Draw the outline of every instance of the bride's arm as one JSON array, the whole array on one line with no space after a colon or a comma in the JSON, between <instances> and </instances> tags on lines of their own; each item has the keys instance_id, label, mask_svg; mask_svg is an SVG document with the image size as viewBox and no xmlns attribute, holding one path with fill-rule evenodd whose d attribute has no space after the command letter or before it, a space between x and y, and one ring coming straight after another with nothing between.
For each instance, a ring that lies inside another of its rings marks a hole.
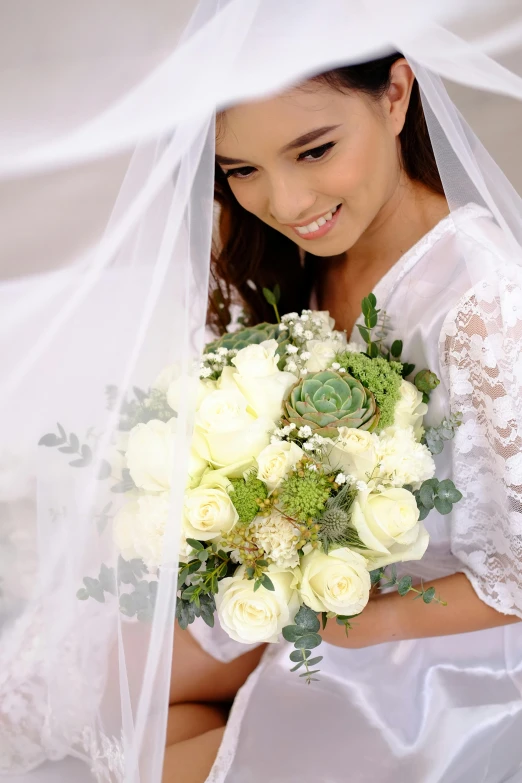
<instances>
[{"instance_id":1,"label":"bride's arm","mask_svg":"<svg viewBox=\"0 0 522 783\"><path fill-rule=\"evenodd\" d=\"M321 633L324 640L339 647L358 648L394 641L464 633L512 624L521 620L517 616L502 614L485 603L479 598L465 574L458 573L424 584L424 588L435 587L436 594L446 601L446 606L433 602L427 606L421 599L413 600L413 593L402 596L395 592L378 595L369 602L362 614L352 620L352 630L348 632L333 619L329 620L325 629Z\"/></svg>"}]
</instances>

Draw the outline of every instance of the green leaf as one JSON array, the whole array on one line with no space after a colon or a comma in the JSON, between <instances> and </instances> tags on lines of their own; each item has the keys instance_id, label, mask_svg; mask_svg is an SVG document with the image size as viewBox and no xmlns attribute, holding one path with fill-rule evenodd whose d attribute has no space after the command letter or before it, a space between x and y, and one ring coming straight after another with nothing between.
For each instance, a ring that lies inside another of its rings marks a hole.
<instances>
[{"instance_id":1,"label":"green leaf","mask_svg":"<svg viewBox=\"0 0 522 783\"><path fill-rule=\"evenodd\" d=\"M397 591L399 595L403 596L409 592L412 585L412 577L408 575L401 578L398 583Z\"/></svg>"},{"instance_id":2,"label":"green leaf","mask_svg":"<svg viewBox=\"0 0 522 783\"><path fill-rule=\"evenodd\" d=\"M269 577L265 574L262 574L261 578L260 579L262 586L266 589L270 591L275 591L275 588L273 583Z\"/></svg>"},{"instance_id":3,"label":"green leaf","mask_svg":"<svg viewBox=\"0 0 522 783\"><path fill-rule=\"evenodd\" d=\"M456 488L454 484L449 478L440 482L437 492L438 497L443 500L447 500L451 503L455 503L462 499L462 493L458 490Z\"/></svg>"},{"instance_id":4,"label":"green leaf","mask_svg":"<svg viewBox=\"0 0 522 783\"><path fill-rule=\"evenodd\" d=\"M116 596L116 581L114 568L110 568L102 563L100 570L98 579L100 584L105 591L110 593Z\"/></svg>"},{"instance_id":5,"label":"green leaf","mask_svg":"<svg viewBox=\"0 0 522 783\"><path fill-rule=\"evenodd\" d=\"M252 579L254 577L255 571L255 570L253 566L250 566L246 568L246 574L248 578L248 579Z\"/></svg>"},{"instance_id":6,"label":"green leaf","mask_svg":"<svg viewBox=\"0 0 522 783\"><path fill-rule=\"evenodd\" d=\"M58 437L58 436L53 433L49 433L39 438L38 445L46 446L49 447L53 447L57 445L62 442Z\"/></svg>"},{"instance_id":7,"label":"green leaf","mask_svg":"<svg viewBox=\"0 0 522 783\"><path fill-rule=\"evenodd\" d=\"M119 601L120 611L125 615L131 617L135 615L137 610L134 604L133 595L129 593L124 593L120 596Z\"/></svg>"},{"instance_id":8,"label":"green leaf","mask_svg":"<svg viewBox=\"0 0 522 783\"><path fill-rule=\"evenodd\" d=\"M268 561L264 560L257 560L256 562L258 566L266 567L269 565Z\"/></svg>"},{"instance_id":9,"label":"green leaf","mask_svg":"<svg viewBox=\"0 0 522 783\"><path fill-rule=\"evenodd\" d=\"M435 591L436 593L435 587L432 586L423 592L422 597L424 602L427 604L431 603L433 599L435 596Z\"/></svg>"},{"instance_id":10,"label":"green leaf","mask_svg":"<svg viewBox=\"0 0 522 783\"><path fill-rule=\"evenodd\" d=\"M314 666L321 662L323 660L323 656L318 656L308 660L307 663L310 666Z\"/></svg>"},{"instance_id":11,"label":"green leaf","mask_svg":"<svg viewBox=\"0 0 522 783\"><path fill-rule=\"evenodd\" d=\"M282 632L283 638L287 641L292 643L296 641L303 636L307 634L307 630L303 629L296 625L291 625L283 627Z\"/></svg>"},{"instance_id":12,"label":"green leaf","mask_svg":"<svg viewBox=\"0 0 522 783\"><path fill-rule=\"evenodd\" d=\"M402 375L403 379L412 374L415 369L415 365L414 364L404 363L403 366L401 375Z\"/></svg>"},{"instance_id":13,"label":"green leaf","mask_svg":"<svg viewBox=\"0 0 522 783\"><path fill-rule=\"evenodd\" d=\"M85 588L81 588L76 592L76 597L80 600L87 600L89 597L89 593L87 589Z\"/></svg>"},{"instance_id":14,"label":"green leaf","mask_svg":"<svg viewBox=\"0 0 522 783\"><path fill-rule=\"evenodd\" d=\"M191 538L187 538L186 540L189 545L194 549L197 551L201 551L205 548L203 544L199 541L195 539Z\"/></svg>"},{"instance_id":15,"label":"green leaf","mask_svg":"<svg viewBox=\"0 0 522 783\"><path fill-rule=\"evenodd\" d=\"M370 332L366 327L359 324L357 324L357 327L364 341L367 343L370 341Z\"/></svg>"},{"instance_id":16,"label":"green leaf","mask_svg":"<svg viewBox=\"0 0 522 783\"><path fill-rule=\"evenodd\" d=\"M189 587L185 589L182 593L182 598L185 600L189 601L193 601L195 598L195 594L199 587L198 585L190 585Z\"/></svg>"},{"instance_id":17,"label":"green leaf","mask_svg":"<svg viewBox=\"0 0 522 783\"><path fill-rule=\"evenodd\" d=\"M91 577L84 577L83 581L86 588L90 596L100 603L104 603L105 599L104 592L102 586L98 580Z\"/></svg>"},{"instance_id":18,"label":"green leaf","mask_svg":"<svg viewBox=\"0 0 522 783\"><path fill-rule=\"evenodd\" d=\"M368 297L364 297L361 304L361 310L363 314L365 317L371 314L374 308L374 304L372 304L372 303L369 296Z\"/></svg>"},{"instance_id":19,"label":"green leaf","mask_svg":"<svg viewBox=\"0 0 522 783\"><path fill-rule=\"evenodd\" d=\"M304 661L302 659L298 664L290 669L291 672L295 672L296 671L303 665L304 665Z\"/></svg>"},{"instance_id":20,"label":"green leaf","mask_svg":"<svg viewBox=\"0 0 522 783\"><path fill-rule=\"evenodd\" d=\"M378 321L378 315L375 311L368 316L366 320L366 324L369 328L373 328L377 325Z\"/></svg>"},{"instance_id":21,"label":"green leaf","mask_svg":"<svg viewBox=\"0 0 522 783\"><path fill-rule=\"evenodd\" d=\"M107 460L103 459L100 463L98 472L98 476L97 476L99 480L104 480L110 477L112 469L110 464Z\"/></svg>"},{"instance_id":22,"label":"green leaf","mask_svg":"<svg viewBox=\"0 0 522 783\"><path fill-rule=\"evenodd\" d=\"M375 343L371 342L368 346L367 352L371 359L372 358L378 358L379 354L379 350L377 345Z\"/></svg>"},{"instance_id":23,"label":"green leaf","mask_svg":"<svg viewBox=\"0 0 522 783\"><path fill-rule=\"evenodd\" d=\"M273 306L277 304L277 301L275 297L273 292L269 289L267 288L263 288L262 290L265 298L268 303Z\"/></svg>"},{"instance_id":24,"label":"green leaf","mask_svg":"<svg viewBox=\"0 0 522 783\"><path fill-rule=\"evenodd\" d=\"M203 550L198 552L198 560L201 562L205 562L208 558L209 554L208 550Z\"/></svg>"},{"instance_id":25,"label":"green leaf","mask_svg":"<svg viewBox=\"0 0 522 783\"><path fill-rule=\"evenodd\" d=\"M434 497L435 493L432 485L428 484L428 482L424 482L421 487L419 491L419 497L421 502L424 507L430 510L434 508L435 502Z\"/></svg>"},{"instance_id":26,"label":"green leaf","mask_svg":"<svg viewBox=\"0 0 522 783\"><path fill-rule=\"evenodd\" d=\"M281 291L280 286L279 284L276 284L274 288L273 293L276 305L277 304L278 304L280 300Z\"/></svg>"},{"instance_id":27,"label":"green leaf","mask_svg":"<svg viewBox=\"0 0 522 783\"><path fill-rule=\"evenodd\" d=\"M311 654L310 650L293 650L290 654L289 658L293 662L301 662L305 659L309 659Z\"/></svg>"},{"instance_id":28,"label":"green leaf","mask_svg":"<svg viewBox=\"0 0 522 783\"><path fill-rule=\"evenodd\" d=\"M419 521L424 521L430 513L430 509L426 508L426 507L421 505L419 509Z\"/></svg>"},{"instance_id":29,"label":"green leaf","mask_svg":"<svg viewBox=\"0 0 522 783\"><path fill-rule=\"evenodd\" d=\"M294 646L298 649L312 649L320 645L322 641L321 635L314 633L308 633L301 637L294 642Z\"/></svg>"},{"instance_id":30,"label":"green leaf","mask_svg":"<svg viewBox=\"0 0 522 783\"><path fill-rule=\"evenodd\" d=\"M442 515L446 515L452 512L452 503L448 500L441 498L437 496L434 500L434 504L437 511Z\"/></svg>"},{"instance_id":31,"label":"green leaf","mask_svg":"<svg viewBox=\"0 0 522 783\"><path fill-rule=\"evenodd\" d=\"M327 617L327 612L322 612L321 616L322 622L322 629L324 630L326 627L328 618Z\"/></svg>"},{"instance_id":32,"label":"green leaf","mask_svg":"<svg viewBox=\"0 0 522 783\"><path fill-rule=\"evenodd\" d=\"M396 340L392 343L391 350L391 354L394 358L398 359L401 355L403 348L403 341L401 340Z\"/></svg>"},{"instance_id":33,"label":"green leaf","mask_svg":"<svg viewBox=\"0 0 522 783\"><path fill-rule=\"evenodd\" d=\"M302 677L308 677L316 673L320 673L320 670L314 670L312 671L308 671L303 673L298 676Z\"/></svg>"},{"instance_id":34,"label":"green leaf","mask_svg":"<svg viewBox=\"0 0 522 783\"><path fill-rule=\"evenodd\" d=\"M257 579L254 584L253 592L256 592L262 585L262 583L260 579Z\"/></svg>"},{"instance_id":35,"label":"green leaf","mask_svg":"<svg viewBox=\"0 0 522 783\"><path fill-rule=\"evenodd\" d=\"M62 425L58 422L57 423L57 428L59 432L60 436L64 443L65 441L66 443L67 437L66 432Z\"/></svg>"},{"instance_id":36,"label":"green leaf","mask_svg":"<svg viewBox=\"0 0 522 783\"><path fill-rule=\"evenodd\" d=\"M385 577L385 572L383 568L379 568L371 571L370 572L371 585L373 586L374 585L381 581L381 579Z\"/></svg>"},{"instance_id":37,"label":"green leaf","mask_svg":"<svg viewBox=\"0 0 522 783\"><path fill-rule=\"evenodd\" d=\"M214 613L207 605L202 603L201 606L201 616L203 620L209 627L213 628L215 623Z\"/></svg>"},{"instance_id":38,"label":"green leaf","mask_svg":"<svg viewBox=\"0 0 522 783\"><path fill-rule=\"evenodd\" d=\"M373 308L375 308L377 301L376 297L374 293L370 293L367 298Z\"/></svg>"},{"instance_id":39,"label":"green leaf","mask_svg":"<svg viewBox=\"0 0 522 783\"><path fill-rule=\"evenodd\" d=\"M295 624L304 630L314 633L320 630L320 622L315 612L304 604L297 613L294 619Z\"/></svg>"}]
</instances>

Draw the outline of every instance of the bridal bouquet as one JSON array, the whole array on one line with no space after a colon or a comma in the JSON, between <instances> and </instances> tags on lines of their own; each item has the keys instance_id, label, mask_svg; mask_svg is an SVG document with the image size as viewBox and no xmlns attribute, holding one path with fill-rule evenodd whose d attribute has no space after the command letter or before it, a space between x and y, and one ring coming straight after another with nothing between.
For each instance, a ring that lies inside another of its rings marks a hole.
<instances>
[{"instance_id":1,"label":"bridal bouquet","mask_svg":"<svg viewBox=\"0 0 522 783\"><path fill-rule=\"evenodd\" d=\"M309 682L320 659L310 652L321 643L320 628L330 617L350 629L350 620L365 609L373 584L395 585L402 595L413 591L427 603L437 599L433 590L414 587L410 576L397 577L394 564L423 557L429 538L423 521L432 508L445 515L462 496L450 480L437 480L433 458L460 423L458 415L426 429L423 424L431 392L440 382L429 369L417 372L412 383L405 379L415 368L401 361L401 340L386 348L382 337L373 337L379 318L374 294L362 300L364 323L358 326L362 343L349 343L326 312L289 313L274 324L265 323L227 334L208 346L201 362L195 426L184 501L176 615L182 629L199 617L213 627L215 615L229 636L241 643L277 642L281 634L296 647L290 657ZM123 412L121 428L128 431L122 477L112 491L130 493L130 500L113 516L112 535L121 554L116 572L103 564L98 579L86 577L77 597L104 600L104 591L119 595L120 610L146 620L153 609L169 503L169 487L175 464L172 441L179 388L171 367L165 369L150 392L135 391L137 398ZM265 292L277 315L277 292Z\"/></svg>"}]
</instances>

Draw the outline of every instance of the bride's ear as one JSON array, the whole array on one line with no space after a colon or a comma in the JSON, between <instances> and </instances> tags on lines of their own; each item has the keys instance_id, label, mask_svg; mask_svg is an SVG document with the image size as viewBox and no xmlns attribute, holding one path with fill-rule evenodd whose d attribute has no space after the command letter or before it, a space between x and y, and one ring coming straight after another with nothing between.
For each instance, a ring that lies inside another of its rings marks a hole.
<instances>
[{"instance_id":1,"label":"bride's ear","mask_svg":"<svg viewBox=\"0 0 522 783\"><path fill-rule=\"evenodd\" d=\"M412 89L415 79L412 69L405 59L402 58L393 63L390 69L390 85L385 95L384 107L387 117L396 136L399 135L403 128L410 99Z\"/></svg>"}]
</instances>

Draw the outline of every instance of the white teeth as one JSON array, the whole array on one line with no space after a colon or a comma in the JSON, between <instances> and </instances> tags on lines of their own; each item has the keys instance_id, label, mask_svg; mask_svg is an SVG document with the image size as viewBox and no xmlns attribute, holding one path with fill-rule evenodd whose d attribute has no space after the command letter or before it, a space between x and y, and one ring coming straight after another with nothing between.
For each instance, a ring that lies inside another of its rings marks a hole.
<instances>
[{"instance_id":1,"label":"white teeth","mask_svg":"<svg viewBox=\"0 0 522 783\"><path fill-rule=\"evenodd\" d=\"M307 225L308 226L295 227L299 234L303 235L317 231L321 227L327 222L331 220L334 214L337 210L337 208L332 211L330 211L321 217Z\"/></svg>"}]
</instances>

